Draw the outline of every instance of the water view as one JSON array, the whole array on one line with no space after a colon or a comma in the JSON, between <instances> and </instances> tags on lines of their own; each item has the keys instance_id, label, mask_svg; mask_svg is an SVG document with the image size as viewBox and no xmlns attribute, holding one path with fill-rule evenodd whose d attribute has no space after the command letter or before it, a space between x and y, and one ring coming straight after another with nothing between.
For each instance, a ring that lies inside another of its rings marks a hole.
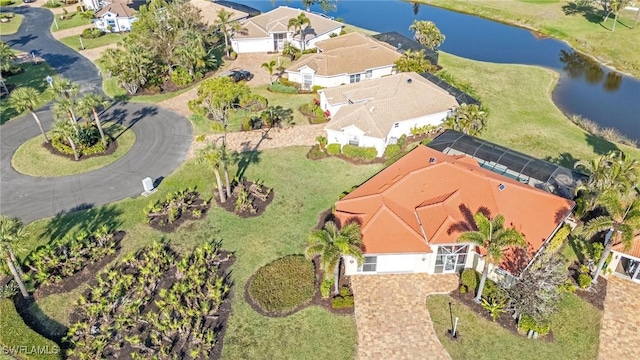
<instances>
[{"instance_id":1,"label":"water view","mask_svg":"<svg viewBox=\"0 0 640 360\"><path fill-rule=\"evenodd\" d=\"M450 11L426 5L417 5L400 1L376 1L340 0L336 10L327 15L343 18L346 23L379 32L396 31L410 37L409 25L415 20L429 20L435 22L447 39L441 47L442 51L466 58L488 62L536 65L554 69L560 74L559 82L553 94L553 99L557 106L567 114L576 114L592 120L602 127L613 127L628 137L640 141L640 80L622 74L603 66L577 53L565 43L554 39L543 38L527 30L473 16ZM300 2L239 0L238 3L250 6L264 12L281 5L302 7ZM312 11L322 12L319 6L313 6Z\"/></svg>"}]
</instances>

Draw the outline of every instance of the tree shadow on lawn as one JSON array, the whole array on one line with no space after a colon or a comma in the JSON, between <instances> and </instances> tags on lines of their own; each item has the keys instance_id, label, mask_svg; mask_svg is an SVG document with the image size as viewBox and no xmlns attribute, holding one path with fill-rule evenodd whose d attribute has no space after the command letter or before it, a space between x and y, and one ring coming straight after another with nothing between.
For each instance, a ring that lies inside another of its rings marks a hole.
<instances>
[{"instance_id":1,"label":"tree shadow on lawn","mask_svg":"<svg viewBox=\"0 0 640 360\"><path fill-rule=\"evenodd\" d=\"M50 241L60 239L67 235L74 228L80 229L91 233L101 226L106 225L110 230L114 230L123 224L120 218L124 211L111 204L105 205L95 208L93 204L82 204L67 211L63 211L57 214L47 225L41 236L46 236L50 237Z\"/></svg>"},{"instance_id":2,"label":"tree shadow on lawn","mask_svg":"<svg viewBox=\"0 0 640 360\"><path fill-rule=\"evenodd\" d=\"M68 330L66 326L51 318L43 312L33 297L26 299L19 294L14 297L14 303L18 313L26 325L34 331L44 337L56 343L60 346L63 342L63 338L66 334Z\"/></svg>"},{"instance_id":3,"label":"tree shadow on lawn","mask_svg":"<svg viewBox=\"0 0 640 360\"><path fill-rule=\"evenodd\" d=\"M592 23L596 23L602 25L602 21L604 18L605 14L603 10L597 9L590 4L583 5L576 1L572 1L562 6L563 13L568 16L581 15L588 21Z\"/></svg>"},{"instance_id":4,"label":"tree shadow on lawn","mask_svg":"<svg viewBox=\"0 0 640 360\"><path fill-rule=\"evenodd\" d=\"M565 152L564 152L555 157L549 156L545 157L544 160L549 162L555 164L565 167L572 170L576 162L580 160L580 159L575 158L571 153Z\"/></svg>"},{"instance_id":5,"label":"tree shadow on lawn","mask_svg":"<svg viewBox=\"0 0 640 360\"><path fill-rule=\"evenodd\" d=\"M599 155L603 155L607 154L611 151L620 150L616 144L609 141L600 137L593 135L589 133L585 133L585 137L588 145L592 147L595 153Z\"/></svg>"}]
</instances>

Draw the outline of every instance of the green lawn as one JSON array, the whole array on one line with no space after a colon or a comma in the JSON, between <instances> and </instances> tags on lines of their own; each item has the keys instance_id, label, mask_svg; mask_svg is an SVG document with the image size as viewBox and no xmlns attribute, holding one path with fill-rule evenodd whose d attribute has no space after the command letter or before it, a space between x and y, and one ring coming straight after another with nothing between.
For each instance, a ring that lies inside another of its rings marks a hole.
<instances>
[{"instance_id":1,"label":"green lawn","mask_svg":"<svg viewBox=\"0 0 640 360\"><path fill-rule=\"evenodd\" d=\"M55 73L51 67L45 63L34 65L30 63L25 63L20 65L20 67L25 70L19 74L7 77L5 80L7 85L12 84L18 86L30 86L36 88L42 95L38 99L38 107L42 106L52 98L49 92L44 91L49 87L46 81L46 76L49 75L53 76ZM0 101L0 125L20 115L9 103L8 97L3 97Z\"/></svg>"},{"instance_id":2,"label":"green lawn","mask_svg":"<svg viewBox=\"0 0 640 360\"><path fill-rule=\"evenodd\" d=\"M551 99L551 92L557 81L557 74L550 70L530 66L487 63L465 59L441 52L440 65L460 79L471 83L489 110L488 128L481 137L494 142L518 150L533 156L546 159L564 166L572 167L576 159L589 159L600 154L619 148L640 160L640 149L614 144L586 133L568 120L554 104Z\"/></svg>"},{"instance_id":3,"label":"green lawn","mask_svg":"<svg viewBox=\"0 0 640 360\"><path fill-rule=\"evenodd\" d=\"M112 44L116 43L122 39L122 35L115 33L109 33L104 35L97 38L92 39L88 39L82 38L82 42L84 45L84 49L91 49ZM59 41L71 48L75 50L81 50L80 43L80 37L77 35L61 38Z\"/></svg>"},{"instance_id":4,"label":"green lawn","mask_svg":"<svg viewBox=\"0 0 640 360\"><path fill-rule=\"evenodd\" d=\"M567 294L559 304L559 311L551 318L554 341L550 342L542 340L530 340L523 336L518 336L504 329L499 325L483 318L475 314L464 305L448 295L432 295L427 298L427 306L429 310L436 334L442 344L453 359L516 359L520 360L537 359L596 359L598 352L600 321L602 314L596 308L572 294ZM448 339L445 333L450 327L449 301L453 304L453 315L459 318L458 330L460 335L460 340L454 342Z\"/></svg>"},{"instance_id":5,"label":"green lawn","mask_svg":"<svg viewBox=\"0 0 640 360\"><path fill-rule=\"evenodd\" d=\"M54 32L89 24L93 21L81 17L78 12L70 12L64 16L67 18L65 20L61 20L60 16L64 14L58 14L54 15L56 22L52 23L51 28L51 32ZM57 22L58 27L54 24Z\"/></svg>"},{"instance_id":6,"label":"green lawn","mask_svg":"<svg viewBox=\"0 0 640 360\"><path fill-rule=\"evenodd\" d=\"M118 147L114 153L109 155L89 158L79 161L52 154L47 149L43 147L43 137L39 135L23 143L16 151L12 158L11 163L14 169L21 173L33 176L45 177L64 176L82 173L94 170L109 165L124 156L133 146L135 142L135 134L131 131L126 131L122 132L125 128L119 125L106 123L102 125L105 133L117 138ZM47 134L51 139L51 131ZM36 126L35 121L33 126Z\"/></svg>"},{"instance_id":7,"label":"green lawn","mask_svg":"<svg viewBox=\"0 0 640 360\"><path fill-rule=\"evenodd\" d=\"M18 30L22 22L23 18L23 16L18 14L14 14L10 21L6 23L0 22L0 35L8 35L15 34Z\"/></svg>"},{"instance_id":8,"label":"green lawn","mask_svg":"<svg viewBox=\"0 0 640 360\"><path fill-rule=\"evenodd\" d=\"M546 35L568 41L574 48L592 55L622 71L628 72L640 78L640 56L638 56L638 38L640 38L640 25L631 30L636 13L628 11L620 11L619 21L614 32L610 31L613 24L613 20L602 23L604 15L599 7L578 8L573 1L535 0L504 0L500 1L490 0L417 0L423 2L449 9L481 16L487 18L515 24L535 29Z\"/></svg>"},{"instance_id":9,"label":"green lawn","mask_svg":"<svg viewBox=\"0 0 640 360\"><path fill-rule=\"evenodd\" d=\"M121 255L139 248L163 237L168 238L179 251L187 251L211 237L222 238L224 248L235 252L237 260L233 267L233 311L225 337L223 359L309 359L345 359L354 357L356 348L356 329L353 317L334 315L321 308L309 307L291 316L282 318L267 318L256 313L243 299L244 286L250 275L260 267L279 257L302 252L309 232L317 223L319 213L333 205L342 191L362 182L380 169L380 165L355 166L338 159L326 159L312 162L305 157L308 147L293 147L246 154L246 159L259 158L259 163L249 165L245 174L248 179L262 179L267 186L275 188L275 200L261 217L243 219L218 208L212 209L205 220L185 225L174 234L164 235L146 226L143 209L149 202L164 198L167 192L196 185L205 197L211 197L213 175L193 161L187 162L161 183L158 193L148 198L128 199L112 204L51 219L37 221L26 227L31 237L23 244L27 250L17 254L23 259L28 251L55 238L63 236L74 228L90 229L100 223L115 222L129 233L123 242ZM67 294L60 294L42 299L38 304L46 316L63 323L68 323L69 308L79 296L80 290ZM231 178L237 173L232 169Z\"/></svg>"}]
</instances>

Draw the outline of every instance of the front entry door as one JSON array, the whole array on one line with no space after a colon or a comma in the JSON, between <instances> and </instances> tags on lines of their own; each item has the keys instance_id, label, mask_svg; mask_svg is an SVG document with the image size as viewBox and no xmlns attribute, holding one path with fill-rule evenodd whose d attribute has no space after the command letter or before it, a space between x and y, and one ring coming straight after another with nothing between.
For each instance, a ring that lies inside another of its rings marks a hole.
<instances>
[{"instance_id":1,"label":"front entry door","mask_svg":"<svg viewBox=\"0 0 640 360\"><path fill-rule=\"evenodd\" d=\"M443 273L451 273L455 272L456 268L456 264L457 256L459 255L446 255L445 258Z\"/></svg>"},{"instance_id":2,"label":"front entry door","mask_svg":"<svg viewBox=\"0 0 640 360\"><path fill-rule=\"evenodd\" d=\"M281 52L283 49L286 36L286 34L284 33L275 33L274 35L273 33L274 45L274 51Z\"/></svg>"}]
</instances>

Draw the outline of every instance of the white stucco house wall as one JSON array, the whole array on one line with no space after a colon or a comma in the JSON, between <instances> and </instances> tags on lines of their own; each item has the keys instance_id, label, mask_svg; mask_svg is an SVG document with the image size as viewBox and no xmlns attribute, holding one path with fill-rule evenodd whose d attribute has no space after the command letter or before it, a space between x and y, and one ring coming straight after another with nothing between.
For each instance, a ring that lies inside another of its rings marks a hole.
<instances>
[{"instance_id":1,"label":"white stucco house wall","mask_svg":"<svg viewBox=\"0 0 640 360\"><path fill-rule=\"evenodd\" d=\"M381 78L320 90L320 106L330 113L331 119L325 128L329 144L337 143L343 145L349 144L364 147L375 147L379 156L382 156L387 145L394 144L403 135L411 135L411 128L429 125L438 126L445 119L454 112L459 105L455 97L416 73L401 73Z\"/></svg>"},{"instance_id":2,"label":"white stucco house wall","mask_svg":"<svg viewBox=\"0 0 640 360\"><path fill-rule=\"evenodd\" d=\"M622 242L613 246L611 260L607 267L607 271L603 274L608 276L612 275L621 277L625 279L630 280L640 285L640 235L634 238L630 248L625 248Z\"/></svg>"},{"instance_id":3,"label":"white stucco house wall","mask_svg":"<svg viewBox=\"0 0 640 360\"><path fill-rule=\"evenodd\" d=\"M114 32L131 31L133 24L138 19L135 15L136 11L125 3L119 2L113 2L103 7L95 14L96 18L94 21L96 28L100 29L105 32Z\"/></svg>"},{"instance_id":4,"label":"white stucco house wall","mask_svg":"<svg viewBox=\"0 0 640 360\"><path fill-rule=\"evenodd\" d=\"M344 24L316 14L297 9L284 6L280 6L272 11L241 21L243 30L232 35L231 42L233 50L237 53L280 52L287 42L300 49L310 49L315 47L316 43L340 34ZM294 34L294 29L288 29L289 20L296 17L303 12L310 22L304 29L304 47L301 43L300 34Z\"/></svg>"},{"instance_id":5,"label":"white stucco house wall","mask_svg":"<svg viewBox=\"0 0 640 360\"><path fill-rule=\"evenodd\" d=\"M362 239L365 262L359 265L353 258L346 256L344 262L346 275L365 275L407 273L459 273L466 268L474 268L482 272L484 250L474 245L455 242L460 234L469 227L469 215L483 210L490 217L500 214L505 217L506 222L521 232L527 242L527 249L507 249L499 266L490 266L490 277L497 281L510 283L528 267L570 215L575 203L569 200L520 182L483 168L472 158L464 155L452 156L424 146L418 146L408 154L374 176L336 203L334 215L340 225L356 220L361 226Z\"/></svg>"},{"instance_id":6,"label":"white stucco house wall","mask_svg":"<svg viewBox=\"0 0 640 360\"><path fill-rule=\"evenodd\" d=\"M310 89L314 86L331 87L387 76L395 73L395 63L402 55L394 48L387 44L360 33L349 33L316 43L317 53L304 55L297 61L285 70L289 80L300 84L302 89Z\"/></svg>"}]
</instances>

